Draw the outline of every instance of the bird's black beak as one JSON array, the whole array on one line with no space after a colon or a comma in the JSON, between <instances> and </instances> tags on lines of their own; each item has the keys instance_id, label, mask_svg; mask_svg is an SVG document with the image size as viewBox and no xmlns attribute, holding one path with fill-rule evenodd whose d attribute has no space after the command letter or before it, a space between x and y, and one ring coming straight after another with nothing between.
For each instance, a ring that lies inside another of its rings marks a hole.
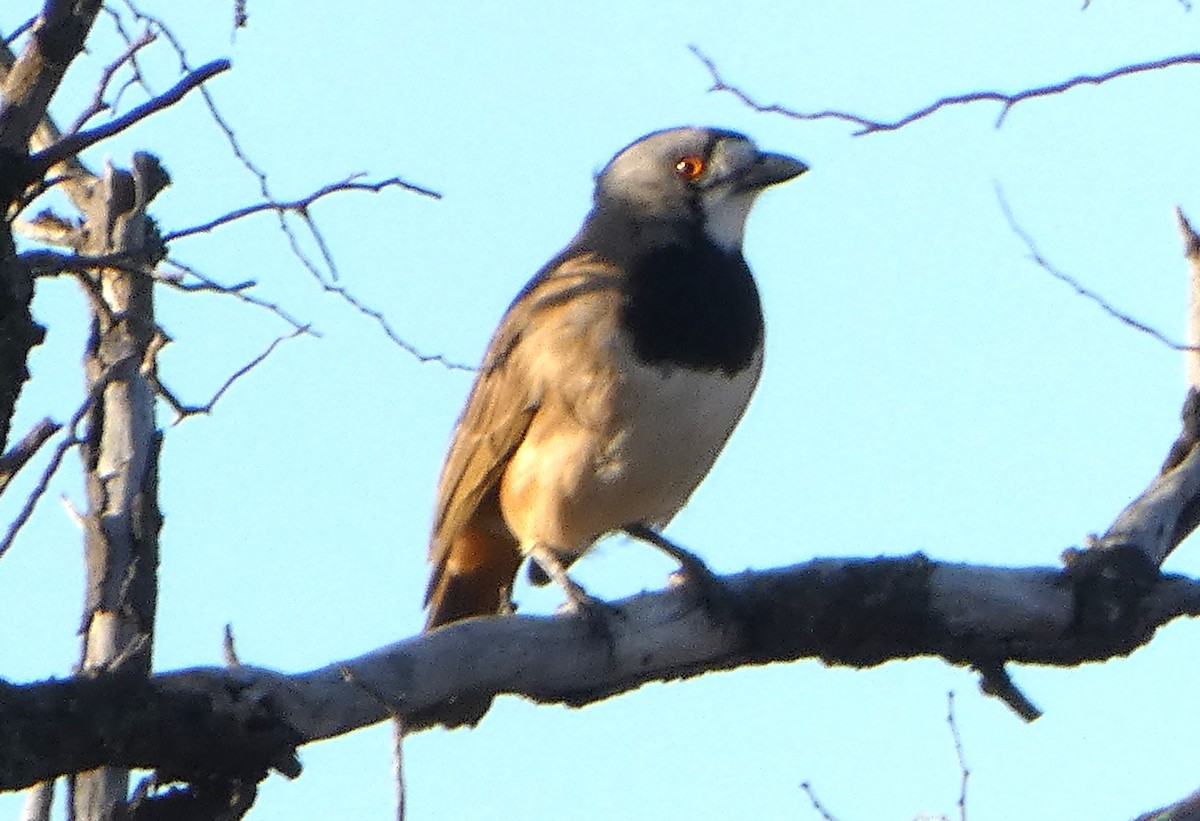
<instances>
[{"instance_id":1,"label":"bird's black beak","mask_svg":"<svg viewBox=\"0 0 1200 821\"><path fill-rule=\"evenodd\" d=\"M752 165L742 176L737 185L740 190L758 190L793 179L809 170L809 166L800 160L786 155L765 152L759 154Z\"/></svg>"}]
</instances>

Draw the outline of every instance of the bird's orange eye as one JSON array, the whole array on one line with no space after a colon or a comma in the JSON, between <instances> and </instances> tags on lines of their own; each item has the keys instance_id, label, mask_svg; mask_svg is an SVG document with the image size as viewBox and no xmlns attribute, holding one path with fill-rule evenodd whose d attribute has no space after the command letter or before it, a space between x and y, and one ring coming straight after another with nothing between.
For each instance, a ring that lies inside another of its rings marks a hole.
<instances>
[{"instance_id":1,"label":"bird's orange eye","mask_svg":"<svg viewBox=\"0 0 1200 821\"><path fill-rule=\"evenodd\" d=\"M700 177L705 170L706 166L704 159L700 156L690 155L681 159L676 163L675 168L676 174L683 179L689 181L693 181Z\"/></svg>"}]
</instances>

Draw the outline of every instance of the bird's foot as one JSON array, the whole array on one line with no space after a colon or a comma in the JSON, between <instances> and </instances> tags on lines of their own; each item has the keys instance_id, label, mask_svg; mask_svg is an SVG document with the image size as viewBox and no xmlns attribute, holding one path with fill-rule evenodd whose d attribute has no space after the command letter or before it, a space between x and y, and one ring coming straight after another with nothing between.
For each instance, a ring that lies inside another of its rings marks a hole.
<instances>
[{"instance_id":1,"label":"bird's foot","mask_svg":"<svg viewBox=\"0 0 1200 821\"><path fill-rule=\"evenodd\" d=\"M579 584L568 578L569 585L563 585L568 599L556 610L557 614L580 619L584 621L589 636L603 642L610 657L614 656L616 651L616 640L614 626L614 621L619 618L624 618L624 613L619 607L588 594Z\"/></svg>"},{"instance_id":2,"label":"bird's foot","mask_svg":"<svg viewBox=\"0 0 1200 821\"><path fill-rule=\"evenodd\" d=\"M555 612L560 615L568 615L585 619L592 634L603 638L611 651L614 644L613 630L611 622L615 618L624 616L622 609L591 595L569 575L564 564L553 550L539 544L529 551L534 562L547 577L563 589L567 601Z\"/></svg>"},{"instance_id":3,"label":"bird's foot","mask_svg":"<svg viewBox=\"0 0 1200 821\"><path fill-rule=\"evenodd\" d=\"M698 555L676 544L657 531L645 525L638 524L625 527L626 534L657 547L677 561L680 567L669 576L669 583L673 586L685 588L699 606L705 610L715 623L741 625L742 613L738 598L721 578L716 575Z\"/></svg>"}]
</instances>

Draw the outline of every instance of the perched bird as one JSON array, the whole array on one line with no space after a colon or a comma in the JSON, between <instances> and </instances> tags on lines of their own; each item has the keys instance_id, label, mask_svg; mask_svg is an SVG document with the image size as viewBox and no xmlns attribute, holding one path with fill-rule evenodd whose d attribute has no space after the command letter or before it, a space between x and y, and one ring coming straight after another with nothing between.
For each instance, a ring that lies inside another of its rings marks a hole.
<instances>
[{"instance_id":1,"label":"perched bird","mask_svg":"<svg viewBox=\"0 0 1200 821\"><path fill-rule=\"evenodd\" d=\"M604 534L622 530L653 543L683 561L685 570L704 566L657 534L683 506L709 470L748 405L762 368L764 329L758 292L741 250L745 221L760 191L804 173L808 166L792 157L760 151L748 137L720 129L685 127L650 133L619 152L596 177L594 204L577 236L533 277L507 309L489 345L454 435L439 483L429 555L433 571L426 594L427 630L473 616L511 611L510 594L521 562L529 556L531 580L559 582L573 603L587 605L591 599L566 573L570 565Z\"/></svg>"}]
</instances>

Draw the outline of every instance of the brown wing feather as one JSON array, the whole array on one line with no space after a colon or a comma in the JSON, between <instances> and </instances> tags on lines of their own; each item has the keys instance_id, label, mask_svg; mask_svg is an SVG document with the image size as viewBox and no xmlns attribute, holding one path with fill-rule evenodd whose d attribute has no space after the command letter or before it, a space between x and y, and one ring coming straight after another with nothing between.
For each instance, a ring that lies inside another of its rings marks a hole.
<instances>
[{"instance_id":1,"label":"brown wing feather","mask_svg":"<svg viewBox=\"0 0 1200 821\"><path fill-rule=\"evenodd\" d=\"M517 540L505 523L500 510L498 489L503 473L541 406L546 385L534 375L526 372L525 363L536 358L521 355L520 347L537 323L578 296L616 288L620 282L613 268L588 254L569 258L535 280L509 308L492 339L453 436L439 483L429 553L432 572L424 603L429 611L427 629L474 615L500 612L508 606L507 598L522 557Z\"/></svg>"}]
</instances>

